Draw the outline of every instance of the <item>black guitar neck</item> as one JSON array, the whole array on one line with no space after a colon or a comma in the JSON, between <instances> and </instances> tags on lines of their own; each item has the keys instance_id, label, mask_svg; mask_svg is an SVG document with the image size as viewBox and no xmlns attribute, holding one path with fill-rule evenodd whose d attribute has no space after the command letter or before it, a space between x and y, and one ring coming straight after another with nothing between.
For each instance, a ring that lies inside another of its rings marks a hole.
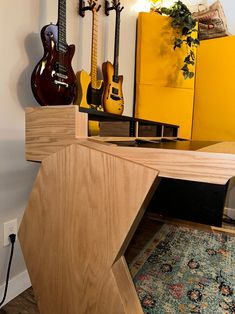
<instances>
[{"instance_id":1,"label":"black guitar neck","mask_svg":"<svg viewBox=\"0 0 235 314\"><path fill-rule=\"evenodd\" d=\"M58 0L58 23L57 21L58 29L58 51L64 53L66 53L67 49L66 34L66 0Z\"/></svg>"},{"instance_id":2,"label":"black guitar neck","mask_svg":"<svg viewBox=\"0 0 235 314\"><path fill-rule=\"evenodd\" d=\"M114 63L113 61L114 73L113 78L114 82L118 83L119 67L119 49L120 31L120 14L123 8L122 6L120 9L120 2L114 1L114 6L116 13L115 31L115 35L114 54Z\"/></svg>"}]
</instances>

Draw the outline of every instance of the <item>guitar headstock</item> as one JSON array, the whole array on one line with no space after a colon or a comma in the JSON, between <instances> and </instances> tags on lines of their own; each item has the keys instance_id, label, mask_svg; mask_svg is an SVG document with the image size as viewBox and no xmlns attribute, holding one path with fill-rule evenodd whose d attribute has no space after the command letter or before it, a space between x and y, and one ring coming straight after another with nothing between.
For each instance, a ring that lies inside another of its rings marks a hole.
<instances>
[{"instance_id":1,"label":"guitar headstock","mask_svg":"<svg viewBox=\"0 0 235 314\"><path fill-rule=\"evenodd\" d=\"M98 0L88 0L88 3L91 11L94 12L98 12L101 7L101 6L102 5L98 4Z\"/></svg>"}]
</instances>

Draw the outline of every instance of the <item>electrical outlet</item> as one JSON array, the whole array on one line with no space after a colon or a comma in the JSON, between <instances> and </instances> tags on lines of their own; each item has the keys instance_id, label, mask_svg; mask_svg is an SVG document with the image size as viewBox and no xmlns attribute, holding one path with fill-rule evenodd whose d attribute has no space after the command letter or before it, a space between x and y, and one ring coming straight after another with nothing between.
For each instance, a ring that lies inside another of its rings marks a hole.
<instances>
[{"instance_id":1,"label":"electrical outlet","mask_svg":"<svg viewBox=\"0 0 235 314\"><path fill-rule=\"evenodd\" d=\"M9 245L11 243L9 237L10 234L16 234L17 236L17 219L13 219L13 220L5 222L4 225L4 247Z\"/></svg>"}]
</instances>

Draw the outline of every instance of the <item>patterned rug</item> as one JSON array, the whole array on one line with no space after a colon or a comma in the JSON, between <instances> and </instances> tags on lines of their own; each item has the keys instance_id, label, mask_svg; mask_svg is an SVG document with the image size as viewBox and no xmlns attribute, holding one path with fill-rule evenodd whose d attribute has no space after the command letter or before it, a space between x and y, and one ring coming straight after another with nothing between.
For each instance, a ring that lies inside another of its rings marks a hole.
<instances>
[{"instance_id":1,"label":"patterned rug","mask_svg":"<svg viewBox=\"0 0 235 314\"><path fill-rule=\"evenodd\" d=\"M215 234L189 228L164 224L133 263L130 267L136 288L145 314L177 314L181 313L188 314L192 313L209 314L231 314L235 312L235 237L219 233Z\"/></svg>"}]
</instances>

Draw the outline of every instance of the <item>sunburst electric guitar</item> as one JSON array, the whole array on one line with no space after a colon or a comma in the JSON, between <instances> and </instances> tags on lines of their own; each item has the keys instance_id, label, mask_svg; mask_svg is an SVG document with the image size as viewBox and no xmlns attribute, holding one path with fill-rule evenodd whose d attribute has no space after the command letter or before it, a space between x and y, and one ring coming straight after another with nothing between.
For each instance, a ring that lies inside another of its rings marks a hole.
<instances>
[{"instance_id":1,"label":"sunburst electric guitar","mask_svg":"<svg viewBox=\"0 0 235 314\"><path fill-rule=\"evenodd\" d=\"M119 65L118 61L119 57L119 48L120 26L120 13L124 7L120 7L120 2L116 0L113 0L113 8L115 9L116 13L115 36L114 55L114 59L113 64L108 61L102 64L102 69L104 80L104 86L103 103L104 111L110 113L122 115L124 108L124 101L122 89L123 77L122 75L118 75L118 69Z\"/></svg>"},{"instance_id":2,"label":"sunburst electric guitar","mask_svg":"<svg viewBox=\"0 0 235 314\"><path fill-rule=\"evenodd\" d=\"M58 105L69 105L75 101L77 90L76 77L71 65L72 58L75 51L75 45L67 45L66 40L66 0L58 0L58 21L56 25L52 24L44 26L41 31L41 37L44 49L44 54L42 58L38 63L34 69L31 78L31 85L34 96L40 105L44 106L51 105L49 106Z\"/></svg>"},{"instance_id":3,"label":"sunburst electric guitar","mask_svg":"<svg viewBox=\"0 0 235 314\"><path fill-rule=\"evenodd\" d=\"M76 102L80 107L91 108L95 109L102 110L103 80L97 80L97 54L98 32L98 12L101 6L97 4L97 0L88 1L90 9L92 12L92 36L91 59L91 70L90 74L83 70L76 73L78 84L78 97Z\"/></svg>"}]
</instances>

